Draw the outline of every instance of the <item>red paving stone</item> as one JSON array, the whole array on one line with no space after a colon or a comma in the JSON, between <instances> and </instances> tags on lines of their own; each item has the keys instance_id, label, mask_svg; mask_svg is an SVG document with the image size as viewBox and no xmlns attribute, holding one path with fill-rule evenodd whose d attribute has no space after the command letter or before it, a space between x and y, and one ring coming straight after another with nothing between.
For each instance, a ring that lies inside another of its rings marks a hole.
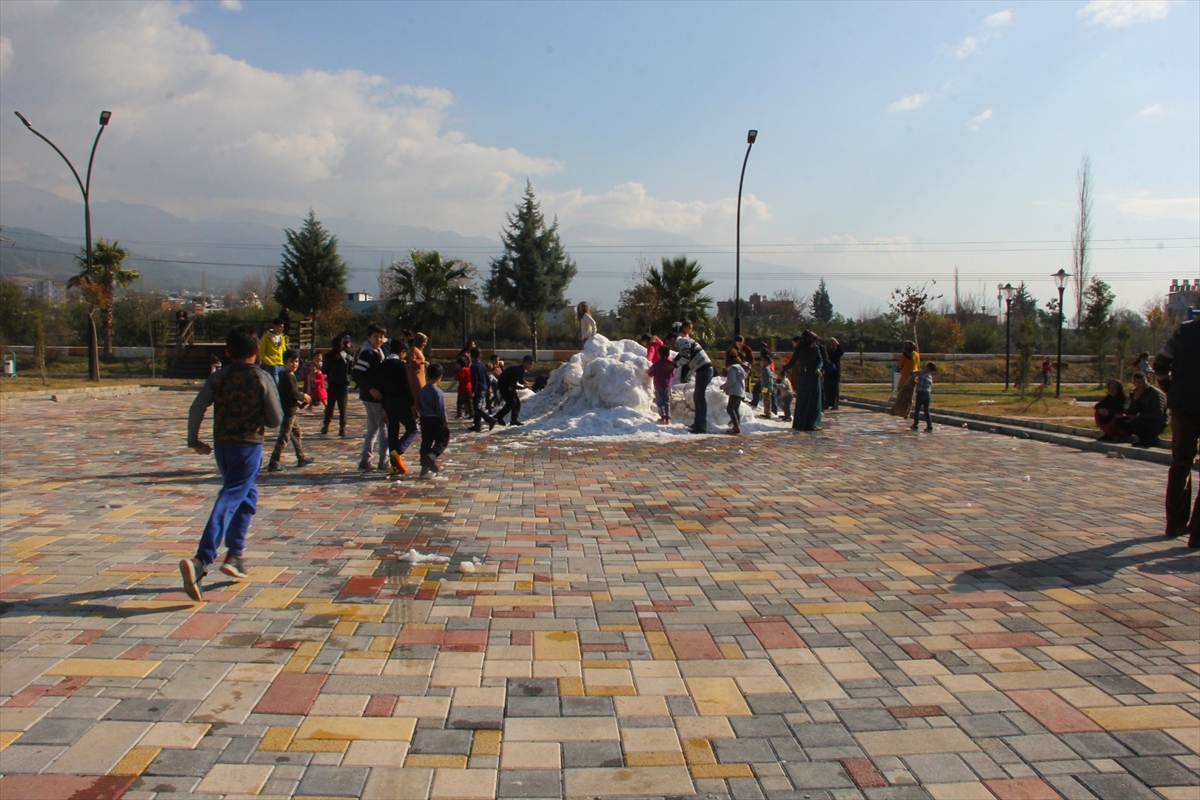
<instances>
[{"instance_id":1,"label":"red paving stone","mask_svg":"<svg viewBox=\"0 0 1200 800\"><path fill-rule=\"evenodd\" d=\"M355 576L348 579L342 589L340 594L347 595L374 595L378 593L385 583L385 578L381 576Z\"/></svg>"},{"instance_id":2,"label":"red paving stone","mask_svg":"<svg viewBox=\"0 0 1200 800\"><path fill-rule=\"evenodd\" d=\"M666 636L678 660L721 660L724 656L709 633L703 631L667 631Z\"/></svg>"},{"instance_id":3,"label":"red paving stone","mask_svg":"<svg viewBox=\"0 0 1200 800\"><path fill-rule=\"evenodd\" d=\"M1018 779L994 780L985 781L984 785L996 796L997 800L1062 800L1061 795L1049 785L1039 778L1022 778ZM1118 797L1110 800L1119 800Z\"/></svg>"},{"instance_id":4,"label":"red paving stone","mask_svg":"<svg viewBox=\"0 0 1200 800\"><path fill-rule=\"evenodd\" d=\"M237 617L231 614L199 613L192 616L167 637L173 639L197 639L210 640L224 629L224 628Z\"/></svg>"},{"instance_id":5,"label":"red paving stone","mask_svg":"<svg viewBox=\"0 0 1200 800\"><path fill-rule=\"evenodd\" d=\"M137 778L131 777L76 775L39 775L9 774L0 777L0 798L7 800L119 800Z\"/></svg>"},{"instance_id":6,"label":"red paving stone","mask_svg":"<svg viewBox=\"0 0 1200 800\"><path fill-rule=\"evenodd\" d=\"M869 759L861 758L853 759L843 759L841 763L851 778L858 787L862 789L888 787L888 782Z\"/></svg>"},{"instance_id":7,"label":"red paving stone","mask_svg":"<svg viewBox=\"0 0 1200 800\"><path fill-rule=\"evenodd\" d=\"M786 621L764 621L762 622L748 622L748 627L766 650L806 648L804 641Z\"/></svg>"},{"instance_id":8,"label":"red paving stone","mask_svg":"<svg viewBox=\"0 0 1200 800\"><path fill-rule=\"evenodd\" d=\"M304 714L308 712L325 682L327 677L323 674L283 673L275 678L270 687L255 707L255 713L286 715Z\"/></svg>"}]
</instances>

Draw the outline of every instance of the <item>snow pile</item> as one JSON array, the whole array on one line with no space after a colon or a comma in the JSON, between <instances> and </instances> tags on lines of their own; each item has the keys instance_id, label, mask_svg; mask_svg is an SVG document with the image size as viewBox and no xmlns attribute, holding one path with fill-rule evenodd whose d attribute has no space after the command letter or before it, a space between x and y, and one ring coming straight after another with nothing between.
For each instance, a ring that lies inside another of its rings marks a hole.
<instances>
[{"instance_id":1,"label":"snow pile","mask_svg":"<svg viewBox=\"0 0 1200 800\"><path fill-rule=\"evenodd\" d=\"M667 437L686 435L694 417L693 383L673 385L671 392L671 425L659 425L652 381L647 372L650 366L645 348L633 340L611 341L600 335L594 335L583 350L549 375L546 387L540 393L522 393L521 417L526 426L517 430L553 438L646 436ZM728 399L721 389L723 379L715 376L707 391L709 432L720 433L729 426L729 418L725 409ZM741 415L743 432L752 433L785 428L788 424L755 416L743 403Z\"/></svg>"}]
</instances>

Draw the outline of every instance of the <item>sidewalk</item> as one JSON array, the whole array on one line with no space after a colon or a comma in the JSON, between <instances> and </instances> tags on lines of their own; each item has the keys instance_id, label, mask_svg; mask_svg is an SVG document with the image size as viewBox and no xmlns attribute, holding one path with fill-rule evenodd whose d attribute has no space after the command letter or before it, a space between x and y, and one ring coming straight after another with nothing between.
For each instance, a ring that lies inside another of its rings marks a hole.
<instances>
[{"instance_id":1,"label":"sidewalk","mask_svg":"<svg viewBox=\"0 0 1200 800\"><path fill-rule=\"evenodd\" d=\"M1196 798L1200 773L1200 554L1161 536L1164 466L947 427L932 435L908 433L905 422L850 408L829 415L821 433L689 437L670 442L538 440L515 429L471 436L454 423L445 481L400 481L356 472L358 441L315 436L315 416L301 421L315 466L260 478L260 504L247 547L250 580L210 577L203 605L190 602L180 589L177 561L191 555L219 484L212 461L183 450L189 393L165 392L0 412L0 798L472 797L919 798ZM450 565L401 562L409 549L449 556Z\"/></svg>"}]
</instances>

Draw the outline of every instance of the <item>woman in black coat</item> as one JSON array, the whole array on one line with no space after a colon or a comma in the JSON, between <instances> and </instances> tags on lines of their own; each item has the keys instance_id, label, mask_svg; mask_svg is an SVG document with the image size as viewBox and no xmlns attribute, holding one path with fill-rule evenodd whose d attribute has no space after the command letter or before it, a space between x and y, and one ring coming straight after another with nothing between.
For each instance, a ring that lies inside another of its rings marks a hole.
<instances>
[{"instance_id":1,"label":"woman in black coat","mask_svg":"<svg viewBox=\"0 0 1200 800\"><path fill-rule=\"evenodd\" d=\"M840 363L845 352L837 339L832 337L827 340L825 347L828 356L823 379L824 409L835 409L839 408L840 390Z\"/></svg>"}]
</instances>

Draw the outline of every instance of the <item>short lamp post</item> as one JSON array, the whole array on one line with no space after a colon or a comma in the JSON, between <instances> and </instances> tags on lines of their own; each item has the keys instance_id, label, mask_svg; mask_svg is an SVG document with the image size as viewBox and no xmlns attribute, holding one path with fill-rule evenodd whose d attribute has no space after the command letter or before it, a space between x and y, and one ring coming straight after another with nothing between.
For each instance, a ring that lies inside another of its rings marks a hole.
<instances>
[{"instance_id":1,"label":"short lamp post","mask_svg":"<svg viewBox=\"0 0 1200 800\"><path fill-rule=\"evenodd\" d=\"M741 335L740 298L740 216L742 191L746 166L751 149L756 140L757 130L748 130L747 138L748 146L744 159L739 182L736 221L735 268L735 309L734 332L735 337Z\"/></svg>"},{"instance_id":2,"label":"short lamp post","mask_svg":"<svg viewBox=\"0 0 1200 800\"><path fill-rule=\"evenodd\" d=\"M1010 383L1011 336L1011 304L1014 296L1017 290L1008 283L1003 286L1001 290L1004 296L1005 304L1006 330L1005 391L1008 391Z\"/></svg>"},{"instance_id":3,"label":"short lamp post","mask_svg":"<svg viewBox=\"0 0 1200 800\"><path fill-rule=\"evenodd\" d=\"M1055 398L1059 398L1061 389L1062 361L1062 342L1064 318L1064 310L1063 306L1065 289L1069 278L1068 272L1061 268L1058 272L1052 275L1058 292L1058 322L1057 345L1056 378Z\"/></svg>"},{"instance_id":4,"label":"short lamp post","mask_svg":"<svg viewBox=\"0 0 1200 800\"><path fill-rule=\"evenodd\" d=\"M50 139L32 127L31 123L19 112L13 112L29 130L48 144L65 162L75 178L83 196L85 212L85 254L86 274L90 282L94 277L90 214L90 180L94 158L98 142L111 117L111 112L106 110L100 112L98 130L90 153L85 180L81 180L79 174L69 159ZM99 382L99 360L98 341L94 318L95 310L94 305L88 316L88 343L89 381Z\"/></svg>"},{"instance_id":5,"label":"short lamp post","mask_svg":"<svg viewBox=\"0 0 1200 800\"><path fill-rule=\"evenodd\" d=\"M465 280L459 280L458 285L460 299L462 340L464 347L467 342L467 326L466 303L466 299L468 291Z\"/></svg>"}]
</instances>

